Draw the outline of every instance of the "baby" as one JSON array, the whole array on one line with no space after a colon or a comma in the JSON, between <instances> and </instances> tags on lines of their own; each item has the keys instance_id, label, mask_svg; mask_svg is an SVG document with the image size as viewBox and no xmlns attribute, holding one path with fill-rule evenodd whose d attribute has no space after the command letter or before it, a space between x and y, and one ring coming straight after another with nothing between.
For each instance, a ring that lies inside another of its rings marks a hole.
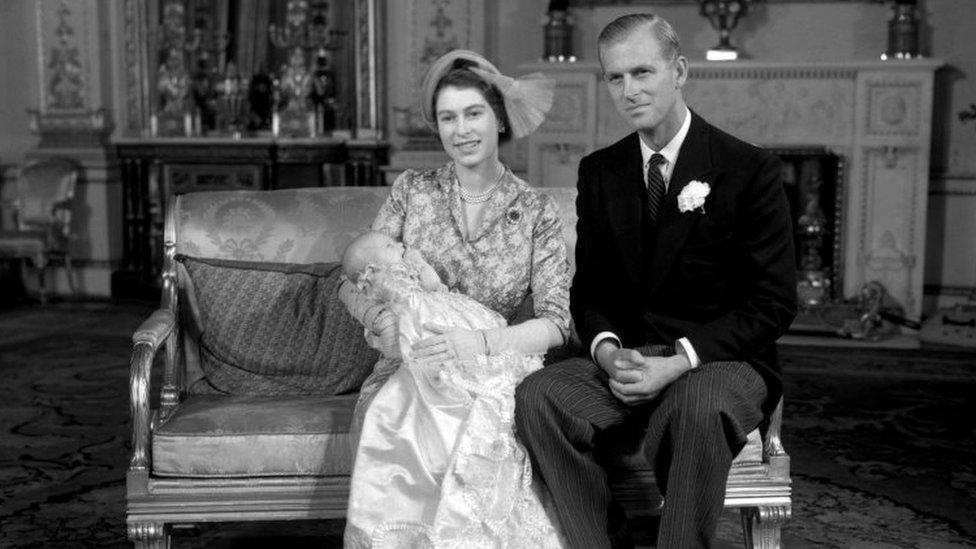
<instances>
[{"instance_id":1,"label":"baby","mask_svg":"<svg viewBox=\"0 0 976 549\"><path fill-rule=\"evenodd\" d=\"M397 318L397 338L400 356L407 361L410 357L413 344L437 334L431 327L438 326L477 331L503 327L508 325L503 317L474 299L455 291L449 291L432 266L415 250L408 249L384 233L369 231L356 238L346 249L342 261L345 274L367 297L386 306Z\"/></svg>"},{"instance_id":2,"label":"baby","mask_svg":"<svg viewBox=\"0 0 976 549\"><path fill-rule=\"evenodd\" d=\"M380 272L388 270L390 266L402 264L409 270L416 271L421 288L431 291L446 291L447 287L440 279L433 267L429 265L419 252L413 249L407 250L404 245L384 233L376 231L367 231L355 239L345 250L342 261L345 275L354 282L359 282L360 276L369 270Z\"/></svg>"}]
</instances>

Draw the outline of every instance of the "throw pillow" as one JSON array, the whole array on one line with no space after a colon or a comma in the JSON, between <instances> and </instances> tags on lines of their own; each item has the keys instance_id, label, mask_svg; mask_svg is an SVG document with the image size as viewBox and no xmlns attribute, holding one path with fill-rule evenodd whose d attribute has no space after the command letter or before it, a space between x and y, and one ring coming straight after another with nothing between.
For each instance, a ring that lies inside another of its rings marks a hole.
<instances>
[{"instance_id":1,"label":"throw pillow","mask_svg":"<svg viewBox=\"0 0 976 549\"><path fill-rule=\"evenodd\" d=\"M364 339L362 326L348 313L338 298L337 290L341 280L341 265L337 263L289 264L207 259L179 256L190 277L201 324L200 345L200 363L208 385L218 392L239 395L318 394L323 396L357 391L378 360L378 353L369 347Z\"/></svg>"}]
</instances>

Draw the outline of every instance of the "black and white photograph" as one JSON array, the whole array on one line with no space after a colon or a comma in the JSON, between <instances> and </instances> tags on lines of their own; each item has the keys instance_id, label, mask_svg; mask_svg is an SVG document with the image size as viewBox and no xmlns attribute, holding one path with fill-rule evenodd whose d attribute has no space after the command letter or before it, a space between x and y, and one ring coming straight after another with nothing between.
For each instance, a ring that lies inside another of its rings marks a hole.
<instances>
[{"instance_id":1,"label":"black and white photograph","mask_svg":"<svg viewBox=\"0 0 976 549\"><path fill-rule=\"evenodd\" d=\"M369 549L976 549L976 44L974 0L0 0L0 548L254 549L267 547Z\"/></svg>"}]
</instances>

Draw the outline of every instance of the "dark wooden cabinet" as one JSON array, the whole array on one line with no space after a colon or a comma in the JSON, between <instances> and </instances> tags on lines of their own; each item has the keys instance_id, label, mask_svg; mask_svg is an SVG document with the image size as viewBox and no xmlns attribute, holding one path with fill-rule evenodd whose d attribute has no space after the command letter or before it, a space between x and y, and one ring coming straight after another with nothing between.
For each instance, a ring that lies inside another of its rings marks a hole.
<instances>
[{"instance_id":1,"label":"dark wooden cabinet","mask_svg":"<svg viewBox=\"0 0 976 549\"><path fill-rule=\"evenodd\" d=\"M162 240L163 223L168 197L174 194L209 190L264 189L328 186L376 186L384 184L379 167L388 163L388 143L377 140L350 140L331 138L158 138L119 138L114 143L120 165L123 190L122 209L122 268L112 275L112 296L118 298L157 299L161 288Z\"/></svg>"}]
</instances>

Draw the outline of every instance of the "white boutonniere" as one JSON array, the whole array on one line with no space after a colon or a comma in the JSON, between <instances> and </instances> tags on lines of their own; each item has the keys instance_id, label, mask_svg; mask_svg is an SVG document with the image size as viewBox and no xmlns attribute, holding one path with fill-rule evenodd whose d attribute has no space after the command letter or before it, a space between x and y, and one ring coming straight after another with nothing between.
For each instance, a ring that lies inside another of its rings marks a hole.
<instances>
[{"instance_id":1,"label":"white boutonniere","mask_svg":"<svg viewBox=\"0 0 976 549\"><path fill-rule=\"evenodd\" d=\"M692 180L684 186L677 198L679 211L682 212L687 212L700 209L700 213L705 214L704 207L705 198L710 194L710 184L696 180Z\"/></svg>"}]
</instances>

